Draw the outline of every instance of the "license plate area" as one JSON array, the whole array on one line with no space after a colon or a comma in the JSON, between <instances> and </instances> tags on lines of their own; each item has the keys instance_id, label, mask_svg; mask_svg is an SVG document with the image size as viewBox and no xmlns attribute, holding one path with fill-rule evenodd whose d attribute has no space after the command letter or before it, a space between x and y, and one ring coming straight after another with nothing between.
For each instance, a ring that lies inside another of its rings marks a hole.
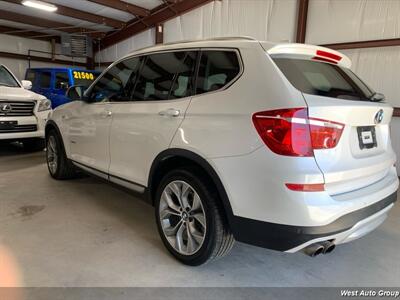
<instances>
[{"instance_id":1,"label":"license plate area","mask_svg":"<svg viewBox=\"0 0 400 300\"><path fill-rule=\"evenodd\" d=\"M363 126L361 127L357 127L358 138L359 142L359 146L361 150L366 149L370 149L378 146L377 145L376 131L374 126Z\"/></svg>"},{"instance_id":2,"label":"license plate area","mask_svg":"<svg viewBox=\"0 0 400 300\"><path fill-rule=\"evenodd\" d=\"M18 125L18 121L0 121L0 130L6 130L13 129Z\"/></svg>"}]
</instances>

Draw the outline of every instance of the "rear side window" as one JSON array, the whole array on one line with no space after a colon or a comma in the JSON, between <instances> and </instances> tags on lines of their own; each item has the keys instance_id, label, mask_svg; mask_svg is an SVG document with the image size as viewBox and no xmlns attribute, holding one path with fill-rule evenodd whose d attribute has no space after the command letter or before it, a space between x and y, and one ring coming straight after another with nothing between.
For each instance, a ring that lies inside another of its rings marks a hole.
<instances>
[{"instance_id":1,"label":"rear side window","mask_svg":"<svg viewBox=\"0 0 400 300\"><path fill-rule=\"evenodd\" d=\"M91 97L92 101L97 102L103 102L107 101L116 102L123 102L130 101L131 99L133 89L141 63L141 58L131 58L123 61L114 66L101 77L98 81L93 88L91 92Z\"/></svg>"},{"instance_id":2,"label":"rear side window","mask_svg":"<svg viewBox=\"0 0 400 300\"><path fill-rule=\"evenodd\" d=\"M368 88L351 70L336 65L308 60L285 58L273 58L274 61L294 87L306 94L322 96L334 98L353 100L368 100L373 95L373 91Z\"/></svg>"},{"instance_id":3,"label":"rear side window","mask_svg":"<svg viewBox=\"0 0 400 300\"><path fill-rule=\"evenodd\" d=\"M146 100L150 101L159 100L166 100L187 97L192 95L194 76L193 77L197 54L198 53L190 51L179 51L175 52L161 53L147 56L146 61L141 71L141 75L136 84L133 100L137 101Z\"/></svg>"},{"instance_id":4,"label":"rear side window","mask_svg":"<svg viewBox=\"0 0 400 300\"><path fill-rule=\"evenodd\" d=\"M39 84L41 88L47 89L51 88L51 72L41 72L40 75L40 82Z\"/></svg>"},{"instance_id":5,"label":"rear side window","mask_svg":"<svg viewBox=\"0 0 400 300\"><path fill-rule=\"evenodd\" d=\"M232 81L240 72L240 66L238 56L235 51L229 51L212 50L208 51L202 51L197 82L196 93L200 94L213 91L218 90L222 88Z\"/></svg>"},{"instance_id":6,"label":"rear side window","mask_svg":"<svg viewBox=\"0 0 400 300\"><path fill-rule=\"evenodd\" d=\"M65 90L68 89L69 85L69 74L66 72L56 72L55 75L55 89Z\"/></svg>"}]
</instances>

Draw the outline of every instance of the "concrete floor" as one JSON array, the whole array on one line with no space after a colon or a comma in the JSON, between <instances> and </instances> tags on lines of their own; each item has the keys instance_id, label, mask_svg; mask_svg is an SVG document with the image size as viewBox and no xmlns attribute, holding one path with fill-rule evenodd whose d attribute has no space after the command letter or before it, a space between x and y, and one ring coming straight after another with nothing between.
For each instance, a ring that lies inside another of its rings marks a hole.
<instances>
[{"instance_id":1,"label":"concrete floor","mask_svg":"<svg viewBox=\"0 0 400 300\"><path fill-rule=\"evenodd\" d=\"M177 287L198 286L205 287L332 286L400 286L400 204L393 209L389 218L381 227L369 235L355 242L339 246L332 254L310 258L302 254L285 254L237 243L228 257L210 264L195 268L187 267L174 260L163 247L157 233L152 207L126 193L92 178L85 178L62 182L51 179L44 162L44 152L26 153L19 149L0 144L0 270L14 266L14 284L19 286L42 287L93 287L104 286Z\"/></svg>"}]
</instances>

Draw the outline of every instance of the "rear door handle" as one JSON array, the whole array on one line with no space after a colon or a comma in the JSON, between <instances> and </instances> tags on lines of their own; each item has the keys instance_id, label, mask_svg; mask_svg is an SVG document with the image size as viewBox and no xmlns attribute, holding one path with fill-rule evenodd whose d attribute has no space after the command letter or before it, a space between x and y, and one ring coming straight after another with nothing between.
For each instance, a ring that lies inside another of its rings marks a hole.
<instances>
[{"instance_id":1,"label":"rear door handle","mask_svg":"<svg viewBox=\"0 0 400 300\"><path fill-rule=\"evenodd\" d=\"M180 115L180 111L176 109L170 108L171 109L164 110L159 112L160 117L161 116L178 117Z\"/></svg>"}]
</instances>

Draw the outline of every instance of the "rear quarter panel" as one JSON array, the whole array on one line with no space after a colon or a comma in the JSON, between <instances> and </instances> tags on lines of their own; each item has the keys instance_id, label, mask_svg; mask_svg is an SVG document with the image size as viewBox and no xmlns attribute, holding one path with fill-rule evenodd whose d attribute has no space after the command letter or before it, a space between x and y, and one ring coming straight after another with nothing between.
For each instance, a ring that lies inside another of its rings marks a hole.
<instances>
[{"instance_id":1,"label":"rear quarter panel","mask_svg":"<svg viewBox=\"0 0 400 300\"><path fill-rule=\"evenodd\" d=\"M181 148L193 151L206 158L213 158L231 156L244 155L252 152L264 145L254 127L252 121L252 115L256 112L281 108L306 107L302 94L289 85L275 65L259 44L254 44L254 47L239 49L242 61L243 72L240 78L225 90L207 93L193 97L186 113L185 118L178 130L171 144L171 148Z\"/></svg>"}]
</instances>

